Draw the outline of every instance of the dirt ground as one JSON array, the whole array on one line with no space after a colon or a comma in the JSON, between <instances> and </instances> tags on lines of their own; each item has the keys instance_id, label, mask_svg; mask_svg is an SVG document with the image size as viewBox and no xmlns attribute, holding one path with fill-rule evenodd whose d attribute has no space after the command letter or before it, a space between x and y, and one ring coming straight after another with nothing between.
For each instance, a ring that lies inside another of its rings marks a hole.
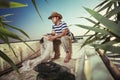
<instances>
[{"instance_id":1,"label":"dirt ground","mask_svg":"<svg viewBox=\"0 0 120 80\"><path fill-rule=\"evenodd\" d=\"M18 74L14 71L11 72L0 77L0 80L36 80L36 77L38 73L33 70L29 70L31 71L27 71L21 72L20 70L20 75ZM75 74L75 66L76 60L75 59L71 59L69 63L64 63L64 58L60 58L54 61L54 62L58 64L62 65L70 69L71 73Z\"/></svg>"}]
</instances>

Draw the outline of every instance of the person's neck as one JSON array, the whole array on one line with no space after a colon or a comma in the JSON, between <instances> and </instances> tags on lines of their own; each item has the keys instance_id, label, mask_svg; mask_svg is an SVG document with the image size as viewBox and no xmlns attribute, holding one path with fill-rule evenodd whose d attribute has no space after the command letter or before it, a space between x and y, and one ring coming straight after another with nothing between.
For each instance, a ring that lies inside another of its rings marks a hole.
<instances>
[{"instance_id":1,"label":"person's neck","mask_svg":"<svg viewBox=\"0 0 120 80\"><path fill-rule=\"evenodd\" d=\"M55 25L58 26L59 25L61 21L60 20L56 22Z\"/></svg>"}]
</instances>

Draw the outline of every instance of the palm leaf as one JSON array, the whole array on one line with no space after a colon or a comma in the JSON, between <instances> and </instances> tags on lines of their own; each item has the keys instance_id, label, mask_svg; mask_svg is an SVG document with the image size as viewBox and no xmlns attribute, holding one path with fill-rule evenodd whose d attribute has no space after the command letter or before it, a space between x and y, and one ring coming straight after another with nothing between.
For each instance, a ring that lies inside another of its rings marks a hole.
<instances>
[{"instance_id":1,"label":"palm leaf","mask_svg":"<svg viewBox=\"0 0 120 80\"><path fill-rule=\"evenodd\" d=\"M120 33L119 35L120 30L119 25L114 22L109 20L96 12L88 8L85 8L87 12L88 12L96 19L106 27L113 33L117 36L119 36L120 38Z\"/></svg>"},{"instance_id":2,"label":"palm leaf","mask_svg":"<svg viewBox=\"0 0 120 80\"><path fill-rule=\"evenodd\" d=\"M35 52L30 46L17 35L11 32L4 28L0 27L0 33L7 36L17 40L19 40L29 47L33 52Z\"/></svg>"},{"instance_id":3,"label":"palm leaf","mask_svg":"<svg viewBox=\"0 0 120 80\"><path fill-rule=\"evenodd\" d=\"M21 41L28 47L35 53L35 50L29 46L26 42L21 39L19 40Z\"/></svg>"},{"instance_id":4,"label":"palm leaf","mask_svg":"<svg viewBox=\"0 0 120 80\"><path fill-rule=\"evenodd\" d=\"M107 16L105 17L109 18L114 15L115 15L120 12L120 7L116 7L105 15Z\"/></svg>"},{"instance_id":5,"label":"palm leaf","mask_svg":"<svg viewBox=\"0 0 120 80\"><path fill-rule=\"evenodd\" d=\"M115 8L116 8L118 4L119 3L115 2L113 3L114 7Z\"/></svg>"},{"instance_id":6,"label":"palm leaf","mask_svg":"<svg viewBox=\"0 0 120 80\"><path fill-rule=\"evenodd\" d=\"M112 3L111 6L108 7L106 11L106 14L104 15L108 14L112 7Z\"/></svg>"},{"instance_id":7,"label":"palm leaf","mask_svg":"<svg viewBox=\"0 0 120 80\"><path fill-rule=\"evenodd\" d=\"M120 0L111 0L114 2L120 2Z\"/></svg>"},{"instance_id":8,"label":"palm leaf","mask_svg":"<svg viewBox=\"0 0 120 80\"><path fill-rule=\"evenodd\" d=\"M81 48L85 46L90 39L94 37L94 35L97 35L95 34L90 36L89 36L81 46Z\"/></svg>"},{"instance_id":9,"label":"palm leaf","mask_svg":"<svg viewBox=\"0 0 120 80\"><path fill-rule=\"evenodd\" d=\"M16 58L17 56L11 45L10 45L8 37L5 35L1 35L0 33L0 39L6 43L12 51L14 54Z\"/></svg>"},{"instance_id":10,"label":"palm leaf","mask_svg":"<svg viewBox=\"0 0 120 80\"><path fill-rule=\"evenodd\" d=\"M94 24L98 23L93 20L89 18L83 17L79 17L82 18L83 18Z\"/></svg>"},{"instance_id":11,"label":"palm leaf","mask_svg":"<svg viewBox=\"0 0 120 80\"><path fill-rule=\"evenodd\" d=\"M21 4L23 3L16 2L5 0L0 0L0 8L15 8L28 6L25 4Z\"/></svg>"},{"instance_id":12,"label":"palm leaf","mask_svg":"<svg viewBox=\"0 0 120 80\"><path fill-rule=\"evenodd\" d=\"M113 3L112 2L108 2L108 3L98 10L97 12L100 12L110 7L110 5L111 7Z\"/></svg>"},{"instance_id":13,"label":"palm leaf","mask_svg":"<svg viewBox=\"0 0 120 80\"><path fill-rule=\"evenodd\" d=\"M93 10L100 7L109 1L106 0L96 6Z\"/></svg>"},{"instance_id":14,"label":"palm leaf","mask_svg":"<svg viewBox=\"0 0 120 80\"><path fill-rule=\"evenodd\" d=\"M107 31L106 30L95 27L87 26L78 24L77 26L76 24L76 26L86 29L94 31L102 34L114 36L112 34Z\"/></svg>"},{"instance_id":15,"label":"palm leaf","mask_svg":"<svg viewBox=\"0 0 120 80\"><path fill-rule=\"evenodd\" d=\"M106 51L111 51L113 53L120 53L120 47L118 46L113 46L113 44L119 43L115 41L110 41L104 44L94 44L92 45L96 48L102 49Z\"/></svg>"},{"instance_id":16,"label":"palm leaf","mask_svg":"<svg viewBox=\"0 0 120 80\"><path fill-rule=\"evenodd\" d=\"M18 28L5 23L2 24L11 28L19 31L23 34L28 38L30 39L30 37L22 30Z\"/></svg>"},{"instance_id":17,"label":"palm leaf","mask_svg":"<svg viewBox=\"0 0 120 80\"><path fill-rule=\"evenodd\" d=\"M94 24L93 28L94 27L96 27L96 26L100 27L99 23L100 25L100 22L96 22L89 18L84 17L80 17L83 18ZM85 35L91 31L89 30L83 35Z\"/></svg>"},{"instance_id":18,"label":"palm leaf","mask_svg":"<svg viewBox=\"0 0 120 80\"><path fill-rule=\"evenodd\" d=\"M40 13L35 1L36 0L31 0L34 6L36 11L41 19L43 22L43 20Z\"/></svg>"},{"instance_id":19,"label":"palm leaf","mask_svg":"<svg viewBox=\"0 0 120 80\"><path fill-rule=\"evenodd\" d=\"M12 22L10 21L9 21L5 18L14 14L5 14L0 16L1 18L1 25L2 23L3 22Z\"/></svg>"},{"instance_id":20,"label":"palm leaf","mask_svg":"<svg viewBox=\"0 0 120 80\"><path fill-rule=\"evenodd\" d=\"M8 37L4 35L5 37L4 42L7 43L8 47L9 45L10 51L11 49L14 54L16 58L17 56L14 50L10 44L9 41Z\"/></svg>"},{"instance_id":21,"label":"palm leaf","mask_svg":"<svg viewBox=\"0 0 120 80\"><path fill-rule=\"evenodd\" d=\"M12 66L14 70L15 70L19 73L18 69L14 63L5 53L0 50L0 57L2 58Z\"/></svg>"},{"instance_id":22,"label":"palm leaf","mask_svg":"<svg viewBox=\"0 0 120 80\"><path fill-rule=\"evenodd\" d=\"M16 2L12 2L11 0L10 4L10 8L14 8L23 7L29 6L28 5Z\"/></svg>"},{"instance_id":23,"label":"palm leaf","mask_svg":"<svg viewBox=\"0 0 120 80\"><path fill-rule=\"evenodd\" d=\"M0 28L0 33L3 35L5 35L14 39L19 40L25 44L27 46L34 52L35 52L30 46L17 35L1 27ZM12 49L11 46L10 48ZM14 51L14 50L13 49L13 51Z\"/></svg>"},{"instance_id":24,"label":"palm leaf","mask_svg":"<svg viewBox=\"0 0 120 80\"><path fill-rule=\"evenodd\" d=\"M15 14L5 14L0 16L2 17L3 18L14 15Z\"/></svg>"},{"instance_id":25,"label":"palm leaf","mask_svg":"<svg viewBox=\"0 0 120 80\"><path fill-rule=\"evenodd\" d=\"M97 25L99 29L100 25L99 26L100 22L99 22L93 25L95 26L92 27L97 27ZM89 30L83 35L85 35L91 30Z\"/></svg>"},{"instance_id":26,"label":"palm leaf","mask_svg":"<svg viewBox=\"0 0 120 80\"><path fill-rule=\"evenodd\" d=\"M20 40L19 36L13 33L2 27L0 27L0 33L7 36L15 39Z\"/></svg>"},{"instance_id":27,"label":"palm leaf","mask_svg":"<svg viewBox=\"0 0 120 80\"><path fill-rule=\"evenodd\" d=\"M98 40L100 40L104 39L105 38L104 36L106 35L95 33L97 34L95 34L91 36L87 39L86 40L82 45L81 48L88 44L90 44ZM104 38L103 38L103 37L104 37Z\"/></svg>"}]
</instances>

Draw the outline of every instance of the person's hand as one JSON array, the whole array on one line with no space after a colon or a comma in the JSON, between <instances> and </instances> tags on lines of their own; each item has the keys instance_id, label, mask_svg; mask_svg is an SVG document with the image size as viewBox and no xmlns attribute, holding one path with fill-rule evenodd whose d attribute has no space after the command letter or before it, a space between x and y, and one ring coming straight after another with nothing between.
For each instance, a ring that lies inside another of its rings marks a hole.
<instances>
[{"instance_id":1,"label":"person's hand","mask_svg":"<svg viewBox=\"0 0 120 80\"><path fill-rule=\"evenodd\" d=\"M50 36L48 37L50 41L53 41L55 38L55 36Z\"/></svg>"}]
</instances>

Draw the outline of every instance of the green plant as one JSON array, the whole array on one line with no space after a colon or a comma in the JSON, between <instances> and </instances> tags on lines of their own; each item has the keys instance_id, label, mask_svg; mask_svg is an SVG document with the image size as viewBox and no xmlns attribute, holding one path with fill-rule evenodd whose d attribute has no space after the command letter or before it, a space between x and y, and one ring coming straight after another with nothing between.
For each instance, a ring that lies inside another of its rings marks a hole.
<instances>
[{"instance_id":1,"label":"green plant","mask_svg":"<svg viewBox=\"0 0 120 80\"><path fill-rule=\"evenodd\" d=\"M115 45L120 43L120 0L105 0L98 5L92 10L88 8L84 8L87 12L91 14L91 16L95 18L97 20L94 20L90 18L82 17L83 18L84 18L95 25L91 26L89 26L77 24L75 25L86 29L88 29L88 31L84 34L86 35L89 31L93 31L96 33L94 34L88 38L86 40L82 46L82 47L88 44L92 43L96 41L99 41L99 43L92 44L92 46L93 46L97 49L102 49L105 51L103 52L110 51L113 53L120 53L119 50L120 52L120 46L115 46ZM104 15L101 15L100 13L102 12L102 14L104 13ZM110 39L113 38L115 39ZM95 10L97 11L94 11Z\"/></svg>"},{"instance_id":2,"label":"green plant","mask_svg":"<svg viewBox=\"0 0 120 80\"><path fill-rule=\"evenodd\" d=\"M42 21L43 21L42 17L38 8L36 4L36 0L31 0L36 11ZM44 1L48 3L48 0L44 0Z\"/></svg>"},{"instance_id":3,"label":"green plant","mask_svg":"<svg viewBox=\"0 0 120 80\"><path fill-rule=\"evenodd\" d=\"M9 47L13 52L16 57L17 57L11 45L10 44L10 40L9 42L10 38L15 39L21 41L27 45L28 47L34 51L28 44L26 44L20 36L8 30L8 27L12 29L14 29L20 32L28 38L30 37L22 30L16 27L10 25L5 22L10 22L6 20L6 17L13 15L11 14L4 14L6 15L1 15L0 18L0 40L1 40L9 46ZM0 0L0 8L13 8L24 7L28 5L26 5L21 3L15 2L4 0ZM2 58L12 66L14 70L17 70L15 71L19 72L13 61L3 52L0 50L0 57Z\"/></svg>"},{"instance_id":4,"label":"green plant","mask_svg":"<svg viewBox=\"0 0 120 80\"><path fill-rule=\"evenodd\" d=\"M25 4L16 2L5 0L0 0L0 8L13 8L24 7L28 6Z\"/></svg>"},{"instance_id":5,"label":"green plant","mask_svg":"<svg viewBox=\"0 0 120 80\"><path fill-rule=\"evenodd\" d=\"M7 43L9 47L13 52L16 57L17 57L12 47L9 42L9 38L15 39L21 41L26 45L33 51L35 51L25 42L24 41L21 37L18 37L20 36L12 32L7 29L8 27L16 30L20 32L28 38L30 37L22 30L18 28L13 26L6 23L4 22L11 22L9 21L3 21L4 19L7 20L5 18L12 15L13 14L6 14L1 16L0 17L0 40L1 40L5 43ZM25 7L28 5L20 3L6 0L0 0L0 8L11 8L9 9L14 8ZM19 74L19 72L13 61L3 52L0 50L0 57L2 58L12 66L14 70L16 70ZM43 21L43 20L40 13L35 1L36 0L31 0L33 4L33 6L34 6L36 11L40 17L41 20ZM46 0L45 1L48 3L48 1Z\"/></svg>"}]
</instances>

